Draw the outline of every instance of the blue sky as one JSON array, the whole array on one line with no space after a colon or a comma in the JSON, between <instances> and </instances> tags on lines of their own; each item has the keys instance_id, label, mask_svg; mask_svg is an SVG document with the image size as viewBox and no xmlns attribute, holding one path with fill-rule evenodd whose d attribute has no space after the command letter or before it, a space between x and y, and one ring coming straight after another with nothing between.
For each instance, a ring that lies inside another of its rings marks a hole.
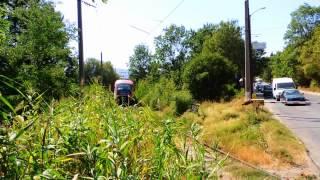
<instances>
[{"instance_id":1,"label":"blue sky","mask_svg":"<svg viewBox=\"0 0 320 180\"><path fill-rule=\"evenodd\" d=\"M240 26L244 26L244 0L158 0L110 0L106 5L96 1L97 8L90 7L83 4L84 49L84 54L85 58L92 57L100 59L100 52L103 52L104 60L111 61L115 68L126 68L130 55L132 55L134 46L140 43L146 44L153 50L153 38L161 34L162 29L172 24L183 25L187 28L197 29L208 23L218 23L221 21L238 20ZM259 41L268 43L266 51L269 53L281 50L284 46L283 36L290 21L290 13L304 3L316 6L320 6L320 0L250 0L250 11L253 12L259 8L266 7L266 9L258 12L252 16L252 41ZM55 0L56 4L56 9L64 14L64 19L66 23L77 25L77 8L76 4L77 0ZM77 44L73 42L69 44L77 50ZM178 4L181 5L168 17L167 17ZM89 3L92 0L84 0Z\"/></svg>"}]
</instances>

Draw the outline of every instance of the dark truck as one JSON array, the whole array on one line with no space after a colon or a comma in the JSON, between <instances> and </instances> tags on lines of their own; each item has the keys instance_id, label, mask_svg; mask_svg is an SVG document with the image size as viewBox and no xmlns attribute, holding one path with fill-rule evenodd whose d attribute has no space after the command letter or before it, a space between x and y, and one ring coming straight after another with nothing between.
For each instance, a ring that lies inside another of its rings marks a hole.
<instances>
[{"instance_id":1,"label":"dark truck","mask_svg":"<svg viewBox=\"0 0 320 180\"><path fill-rule=\"evenodd\" d=\"M133 94L134 82L131 80L118 80L115 82L114 89L114 98L119 105L129 105L133 103Z\"/></svg>"}]
</instances>

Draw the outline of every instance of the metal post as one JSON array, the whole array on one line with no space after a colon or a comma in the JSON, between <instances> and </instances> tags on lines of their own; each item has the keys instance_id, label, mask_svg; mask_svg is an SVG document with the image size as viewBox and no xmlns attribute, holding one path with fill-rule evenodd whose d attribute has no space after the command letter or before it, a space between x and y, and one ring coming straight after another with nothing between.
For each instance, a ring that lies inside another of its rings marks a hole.
<instances>
[{"instance_id":1,"label":"metal post","mask_svg":"<svg viewBox=\"0 0 320 180\"><path fill-rule=\"evenodd\" d=\"M252 98L252 88L251 71L251 42L250 21L249 4L249 0L245 0L245 102L250 102Z\"/></svg>"},{"instance_id":2,"label":"metal post","mask_svg":"<svg viewBox=\"0 0 320 180\"><path fill-rule=\"evenodd\" d=\"M84 66L83 51L83 37L82 20L82 11L81 0L77 0L78 19L78 41L79 59L79 82L81 87L83 87L85 82Z\"/></svg>"}]
</instances>

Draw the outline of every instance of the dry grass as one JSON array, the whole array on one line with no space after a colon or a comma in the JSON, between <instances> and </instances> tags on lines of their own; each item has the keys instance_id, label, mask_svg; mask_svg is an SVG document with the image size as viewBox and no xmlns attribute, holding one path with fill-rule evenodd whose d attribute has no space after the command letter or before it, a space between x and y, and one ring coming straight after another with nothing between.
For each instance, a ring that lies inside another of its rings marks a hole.
<instances>
[{"instance_id":1,"label":"dry grass","mask_svg":"<svg viewBox=\"0 0 320 180\"><path fill-rule=\"evenodd\" d=\"M289 167L293 165L304 165L306 158L306 153L305 148L286 127L276 120L272 119L271 114L263 109L256 111L255 107L242 105L242 99L236 99L231 102L225 103L221 103L205 102L201 104L198 114L187 113L182 116L185 118L190 119L199 123L202 125L202 140L208 144L217 144L223 150L241 159L256 165L267 167L274 167L278 168L283 167Z\"/></svg>"},{"instance_id":2,"label":"dry grass","mask_svg":"<svg viewBox=\"0 0 320 180\"><path fill-rule=\"evenodd\" d=\"M264 133L266 142L269 146L269 150L278 158L282 159L282 163L286 164L297 165L303 165L306 160L307 155L306 152L305 147L294 136L288 129L284 128L283 129L283 125L276 121L268 121L270 122L266 122L261 125L261 131Z\"/></svg>"},{"instance_id":3,"label":"dry grass","mask_svg":"<svg viewBox=\"0 0 320 180\"><path fill-rule=\"evenodd\" d=\"M300 87L298 88L304 91L316 92L320 93L320 87Z\"/></svg>"},{"instance_id":4,"label":"dry grass","mask_svg":"<svg viewBox=\"0 0 320 180\"><path fill-rule=\"evenodd\" d=\"M229 161L225 168L223 168L222 172L229 174L231 174L231 177L228 179L259 179L268 180L277 179L273 177L272 177L265 173L255 169L253 169L249 167L244 166L238 163L234 162L231 161L230 163Z\"/></svg>"}]
</instances>

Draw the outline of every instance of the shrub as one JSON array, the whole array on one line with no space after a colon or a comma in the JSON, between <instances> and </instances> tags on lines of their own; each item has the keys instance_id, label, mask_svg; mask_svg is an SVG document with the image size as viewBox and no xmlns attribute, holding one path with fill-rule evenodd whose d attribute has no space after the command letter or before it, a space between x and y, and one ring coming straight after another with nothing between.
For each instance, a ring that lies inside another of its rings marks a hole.
<instances>
[{"instance_id":1,"label":"shrub","mask_svg":"<svg viewBox=\"0 0 320 180\"><path fill-rule=\"evenodd\" d=\"M101 65L99 60L92 58L90 58L86 61L85 68L86 82L88 83L92 82L91 83L96 79L100 82L105 86L112 86L115 81L119 78L110 61L106 62L105 62Z\"/></svg>"},{"instance_id":2,"label":"shrub","mask_svg":"<svg viewBox=\"0 0 320 180\"><path fill-rule=\"evenodd\" d=\"M192 104L192 96L188 90L178 90L175 84L172 79L160 78L159 82L151 82L146 80L142 80L138 83L135 91L135 95L137 99L145 105L147 105L156 110L162 110L167 107L171 107L175 113L179 115L186 111Z\"/></svg>"},{"instance_id":3,"label":"shrub","mask_svg":"<svg viewBox=\"0 0 320 180\"><path fill-rule=\"evenodd\" d=\"M177 115L181 115L182 114L189 109L191 104L192 104L192 96L189 91L183 90L185 91L179 91L175 93L175 109L176 107L175 111Z\"/></svg>"},{"instance_id":4,"label":"shrub","mask_svg":"<svg viewBox=\"0 0 320 180\"><path fill-rule=\"evenodd\" d=\"M219 100L220 98L224 98L229 96L233 96L234 94L230 85L232 85L234 81L235 68L230 61L220 55L216 54L202 54L191 60L191 61L186 67L184 72L183 79L184 83L185 83L195 99L202 100Z\"/></svg>"}]
</instances>

